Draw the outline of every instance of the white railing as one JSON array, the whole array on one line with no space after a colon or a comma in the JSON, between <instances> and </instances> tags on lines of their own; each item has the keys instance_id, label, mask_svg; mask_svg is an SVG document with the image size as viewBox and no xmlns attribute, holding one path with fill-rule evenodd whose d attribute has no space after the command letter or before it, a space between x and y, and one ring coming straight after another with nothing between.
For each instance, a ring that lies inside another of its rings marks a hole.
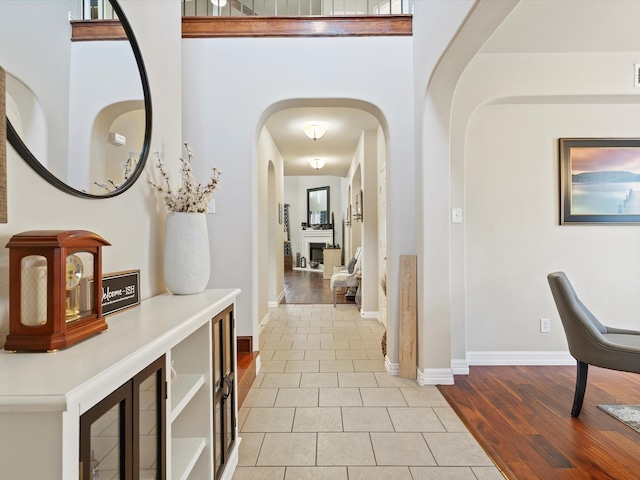
<instances>
[{"instance_id":1,"label":"white railing","mask_svg":"<svg viewBox=\"0 0 640 480\"><path fill-rule=\"evenodd\" d=\"M313 16L381 15L399 15L411 13L411 8L414 0L182 0L182 16L292 16L296 17ZM77 12L70 12L70 16L74 19L115 19L116 16L110 3L106 0L77 0Z\"/></svg>"},{"instance_id":2,"label":"white railing","mask_svg":"<svg viewBox=\"0 0 640 480\"><path fill-rule=\"evenodd\" d=\"M68 2L70 7L69 16L70 20L110 20L117 19L117 16L111 4L108 0L77 0L76 2L70 1Z\"/></svg>"},{"instance_id":3,"label":"white railing","mask_svg":"<svg viewBox=\"0 0 640 480\"><path fill-rule=\"evenodd\" d=\"M183 16L333 16L356 15L396 15L410 13L410 5L414 0L183 0Z\"/></svg>"}]
</instances>

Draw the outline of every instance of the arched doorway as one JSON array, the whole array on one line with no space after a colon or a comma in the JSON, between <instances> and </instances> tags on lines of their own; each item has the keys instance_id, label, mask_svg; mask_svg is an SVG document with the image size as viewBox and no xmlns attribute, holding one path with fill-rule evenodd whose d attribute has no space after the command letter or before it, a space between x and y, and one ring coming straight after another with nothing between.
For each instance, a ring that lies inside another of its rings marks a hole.
<instances>
[{"instance_id":1,"label":"arched doorway","mask_svg":"<svg viewBox=\"0 0 640 480\"><path fill-rule=\"evenodd\" d=\"M375 108L351 101L331 102L331 106L323 106L314 101L282 102L264 114L265 122L258 147L259 157L265 150L274 149L269 155L279 158L272 171L272 163L267 164L265 159L259 159L259 165L264 165L268 172L263 176L269 182L262 197L269 206L269 219L273 213L277 217L265 223L261 216L258 221L259 245L268 245L265 253L270 257L267 269L261 277L267 282L258 281L258 288L267 284L270 293L258 296L269 300L267 306L272 306L275 298L286 301L287 284L283 285L284 294L272 291L272 278L281 265L273 262L281 255L284 226L277 223L278 205L288 205L292 270L300 270L302 258L310 259L301 235L302 224L307 223L306 190L327 186L330 191L330 213L334 219L332 234L341 250L342 266L353 257L356 248L368 240L367 270L375 287L363 294L372 298L367 315L377 317L380 276L378 246L386 244L384 227L386 219L378 219L378 197L380 174L386 163L386 142L379 116L371 113ZM304 135L304 127L313 124L321 125L325 135L314 139ZM330 289L328 295L315 297L306 295L310 300L295 300L291 303L332 303ZM354 218L357 198L361 212L365 201L368 205L366 219ZM272 182L282 185L282 195L276 199L272 198ZM322 167L314 166L313 159L321 159ZM323 270L315 273L318 277L327 276ZM330 277L323 279L328 288ZM276 180L270 179L273 171ZM283 228L273 229L274 224ZM345 135L351 139L345 143Z\"/></svg>"}]
</instances>

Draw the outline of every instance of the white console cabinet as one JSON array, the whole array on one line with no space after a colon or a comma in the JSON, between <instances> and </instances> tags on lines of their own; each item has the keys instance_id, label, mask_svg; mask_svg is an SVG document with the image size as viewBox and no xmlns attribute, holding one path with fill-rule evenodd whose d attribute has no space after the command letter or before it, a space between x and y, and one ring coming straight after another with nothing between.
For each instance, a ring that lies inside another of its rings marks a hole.
<instances>
[{"instance_id":1,"label":"white console cabinet","mask_svg":"<svg viewBox=\"0 0 640 480\"><path fill-rule=\"evenodd\" d=\"M0 478L12 479L65 480L80 479L80 453L83 449L80 438L81 419L88 417L98 425L113 411L108 403L130 384L134 385L132 399L120 403L131 403L139 413L123 415L122 426L141 416L140 424L124 427L129 436L140 436L135 443L133 466L144 463L145 445L152 442L160 453L159 478L178 480L231 479L238 461L237 405L235 314L235 298L241 292L237 289L206 290L196 295L161 295L145 301L139 306L107 318L108 330L67 349L51 353L11 353L0 350ZM150 428L142 408L148 395L145 391L146 378L161 379L166 376L166 383L158 388L160 404L153 407L164 425ZM150 442L143 435L150 430L159 441ZM105 439L92 437L90 441L98 447ZM93 475L86 467L83 480L90 480ZM105 473L110 459L101 460ZM134 478L147 478L145 473L136 473ZM170 372L173 364L176 374L172 381ZM130 478L130 473L125 474L113 478Z\"/></svg>"}]
</instances>

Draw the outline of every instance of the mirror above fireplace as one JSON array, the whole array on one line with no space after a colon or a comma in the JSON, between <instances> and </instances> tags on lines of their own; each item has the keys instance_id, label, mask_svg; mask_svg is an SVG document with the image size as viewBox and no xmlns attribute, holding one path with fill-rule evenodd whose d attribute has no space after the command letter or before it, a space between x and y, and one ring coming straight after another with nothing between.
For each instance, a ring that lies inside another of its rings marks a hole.
<instances>
[{"instance_id":1,"label":"mirror above fireplace","mask_svg":"<svg viewBox=\"0 0 640 480\"><path fill-rule=\"evenodd\" d=\"M316 229L331 228L330 217L329 219L330 203L330 187L328 186L307 189L307 225L312 228Z\"/></svg>"}]
</instances>

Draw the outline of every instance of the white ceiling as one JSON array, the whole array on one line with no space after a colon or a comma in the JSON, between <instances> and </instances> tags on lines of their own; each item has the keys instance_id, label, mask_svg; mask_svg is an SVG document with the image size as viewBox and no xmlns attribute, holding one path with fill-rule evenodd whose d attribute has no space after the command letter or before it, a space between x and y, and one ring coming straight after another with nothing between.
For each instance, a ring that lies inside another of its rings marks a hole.
<instances>
[{"instance_id":1,"label":"white ceiling","mask_svg":"<svg viewBox=\"0 0 640 480\"><path fill-rule=\"evenodd\" d=\"M374 116L364 111L355 108L339 107L301 107L287 109L276 113L267 120L266 125L284 160L284 176L311 175L325 175L346 176L362 131L377 128L379 124ZM302 130L307 124L318 124L326 129L324 136L316 141L309 139ZM325 166L319 170L314 170L308 162L316 157L325 160Z\"/></svg>"},{"instance_id":2,"label":"white ceiling","mask_svg":"<svg viewBox=\"0 0 640 480\"><path fill-rule=\"evenodd\" d=\"M482 48L482 53L537 53L586 52L619 52L640 51L640 1L636 0L521 0L502 24Z\"/></svg>"},{"instance_id":3,"label":"white ceiling","mask_svg":"<svg viewBox=\"0 0 640 480\"><path fill-rule=\"evenodd\" d=\"M481 53L505 53L620 52L640 52L640 0L521 0L481 49ZM327 175L346 176L362 130L378 128L378 122L371 114L354 108L332 107L306 107L286 109L275 114L267 120L266 125L284 159L284 176L301 175ZM303 134L304 126L311 123L321 124L327 130L325 136L314 142ZM321 158L326 161L325 167L316 171L309 164L309 159Z\"/></svg>"}]
</instances>

